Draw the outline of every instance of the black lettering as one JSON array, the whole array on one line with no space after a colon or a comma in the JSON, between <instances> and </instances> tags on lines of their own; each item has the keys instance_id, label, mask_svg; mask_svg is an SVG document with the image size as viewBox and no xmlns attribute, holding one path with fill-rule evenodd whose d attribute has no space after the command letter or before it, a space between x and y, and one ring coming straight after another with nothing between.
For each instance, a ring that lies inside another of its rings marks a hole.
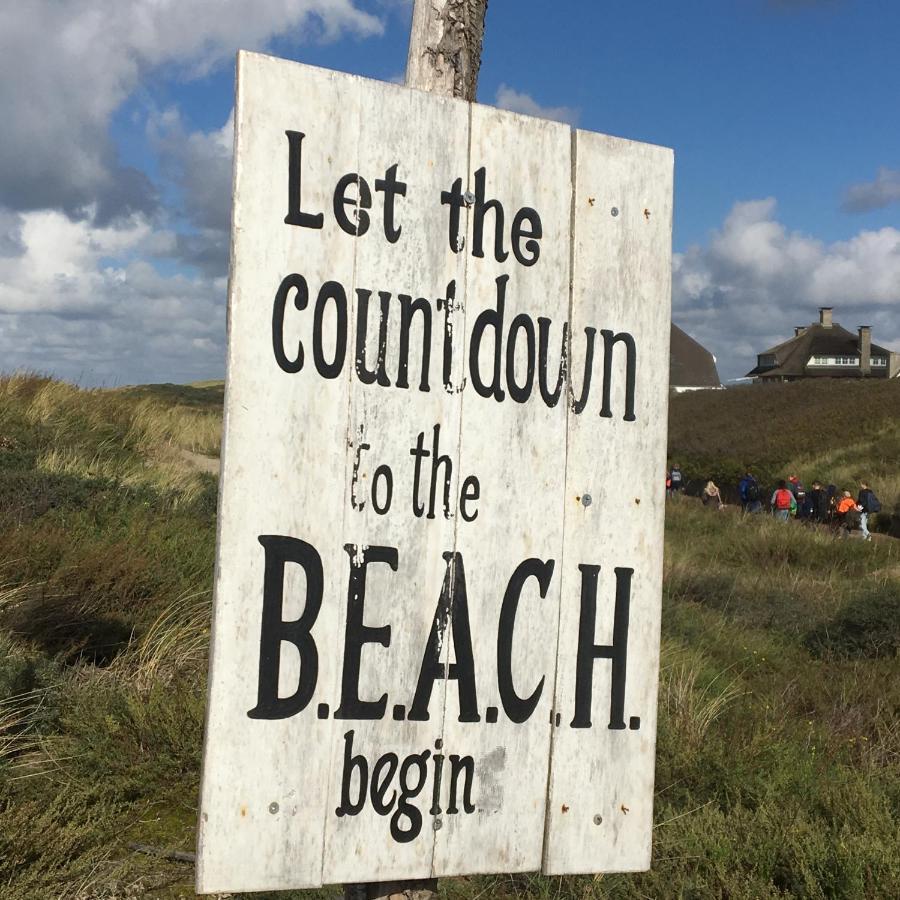
<instances>
[{"instance_id":1,"label":"black lettering","mask_svg":"<svg viewBox=\"0 0 900 900\"><path fill-rule=\"evenodd\" d=\"M423 297L413 301L412 296L400 294L398 298L401 305L401 314L398 373L396 386L405 389L409 387L408 376L408 367L410 331L415 312L421 313L422 329L422 350L419 391L429 392L429 373L432 332L432 314L431 305Z\"/></svg>"},{"instance_id":2,"label":"black lettering","mask_svg":"<svg viewBox=\"0 0 900 900\"><path fill-rule=\"evenodd\" d=\"M595 634L597 595L597 585L600 566L580 564L578 568L582 574L581 601L577 655L576 659L575 710L571 728L591 728L592 683L594 659L610 659L612 663L609 730L621 730L626 728L624 717L624 703L627 667L627 648L629 621L631 580L634 569L615 567L616 589L612 645L594 645Z\"/></svg>"},{"instance_id":3,"label":"black lettering","mask_svg":"<svg viewBox=\"0 0 900 900\"><path fill-rule=\"evenodd\" d=\"M430 751L426 750L419 754L414 754L406 758L401 765L399 778L400 786L400 792L396 811L391 819L390 830L392 837L399 843L406 843L412 841L420 832L423 818L421 812L408 801L417 797L423 789L427 775L427 760L430 755ZM414 783L410 783L408 776L413 767L418 769L418 778ZM406 829L401 828L401 819L404 815L410 823Z\"/></svg>"},{"instance_id":4,"label":"black lettering","mask_svg":"<svg viewBox=\"0 0 900 900\"><path fill-rule=\"evenodd\" d=\"M486 181L486 171L484 167L475 171L475 194L472 255L479 258L483 258L483 238L484 216L488 210L495 210L495 227L494 256L497 262L504 262L509 254L503 247L504 213L501 201L494 199L485 201Z\"/></svg>"},{"instance_id":5,"label":"black lettering","mask_svg":"<svg viewBox=\"0 0 900 900\"><path fill-rule=\"evenodd\" d=\"M372 502L373 508L378 515L383 515L387 513L390 508L392 500L393 480L392 471L386 463L378 466L373 474L372 485ZM379 489L379 484L382 480L385 484L385 498L384 503L379 503L378 497Z\"/></svg>"},{"instance_id":6,"label":"black lettering","mask_svg":"<svg viewBox=\"0 0 900 900\"><path fill-rule=\"evenodd\" d=\"M631 334L624 332L616 334L604 328L601 332L604 340L604 356L603 401L600 416L610 418L614 415L611 410L611 390L613 351L615 344L620 342L624 344L626 349L625 413L623 417L623 421L635 421L634 407L635 399L636 357L636 348L634 339Z\"/></svg>"},{"instance_id":7,"label":"black lettering","mask_svg":"<svg viewBox=\"0 0 900 900\"><path fill-rule=\"evenodd\" d=\"M365 384L372 384L377 380L378 384L385 387L390 386L391 382L386 370L386 359L388 336L388 322L391 293L383 291L379 292L380 306L377 363L375 371L370 371L366 365L370 290L357 287L357 319L355 368L360 381Z\"/></svg>"},{"instance_id":8,"label":"black lettering","mask_svg":"<svg viewBox=\"0 0 900 900\"><path fill-rule=\"evenodd\" d=\"M447 564L446 572L421 666L414 699L407 718L411 721L429 721L428 709L435 680L441 678L456 680L459 693L460 722L479 722L474 663L469 622L465 575L462 556L458 553L444 552L443 557ZM448 624L450 623L456 662L445 666L439 658Z\"/></svg>"},{"instance_id":9,"label":"black lettering","mask_svg":"<svg viewBox=\"0 0 900 900\"><path fill-rule=\"evenodd\" d=\"M467 504L469 500L476 501L480 498L480 484L478 478L473 475L469 475L463 482L460 499L460 513L464 521L469 522L474 521L477 517L479 510L475 509L470 514L467 510Z\"/></svg>"},{"instance_id":10,"label":"black lettering","mask_svg":"<svg viewBox=\"0 0 900 900\"><path fill-rule=\"evenodd\" d=\"M572 408L575 414L580 414L586 406L590 392L592 375L594 348L594 343L596 331L593 327L585 327L586 344L584 374L582 385L582 392L578 401L574 397L574 389L570 383L570 390L573 391L571 401Z\"/></svg>"},{"instance_id":11,"label":"black lettering","mask_svg":"<svg viewBox=\"0 0 900 900\"><path fill-rule=\"evenodd\" d=\"M354 756L352 750L354 731L345 732L344 738L345 742L341 789L341 802L335 811L336 815L340 817L347 815L355 816L361 812L365 804L368 779L368 763L362 754ZM359 773L359 788L356 801L351 801L350 794L350 784L354 776L354 771Z\"/></svg>"},{"instance_id":12,"label":"black lettering","mask_svg":"<svg viewBox=\"0 0 900 900\"><path fill-rule=\"evenodd\" d=\"M512 655L513 635L518 605L525 582L533 576L537 581L542 599L546 597L554 569L555 561L530 558L520 563L509 580L502 603L498 627L497 658L498 684L503 708L509 719L515 723L522 723L531 716L540 698L545 680L544 675L529 697L521 698L515 690L512 673Z\"/></svg>"},{"instance_id":13,"label":"black lettering","mask_svg":"<svg viewBox=\"0 0 900 900\"><path fill-rule=\"evenodd\" d=\"M522 313L516 316L511 323L507 339L506 358L506 372L507 388L510 396L515 402L524 403L529 399L533 385L535 370L535 335L533 322L527 314ZM525 380L522 386L518 385L515 379L515 355L517 336L520 330L524 331L526 339L526 369Z\"/></svg>"},{"instance_id":14,"label":"black lettering","mask_svg":"<svg viewBox=\"0 0 900 900\"><path fill-rule=\"evenodd\" d=\"M303 710L311 700L316 686L318 669L318 653L311 631L322 603L324 581L321 557L312 545L291 537L275 535L260 535L258 539L265 552L262 617L261 623L257 705L246 714L253 719L274 720L288 718ZM303 612L297 620L283 621L285 566L289 561L303 567L306 580L306 596ZM278 696L282 642L292 643L297 649L300 657L300 669L297 688L292 695L282 698Z\"/></svg>"},{"instance_id":15,"label":"black lettering","mask_svg":"<svg viewBox=\"0 0 900 900\"><path fill-rule=\"evenodd\" d=\"M397 754L390 752L380 757L372 768L371 781L371 800L373 809L380 815L387 815L393 807L396 801L397 791L393 791L389 802L385 803L385 796L397 770L399 761Z\"/></svg>"},{"instance_id":16,"label":"black lettering","mask_svg":"<svg viewBox=\"0 0 900 900\"><path fill-rule=\"evenodd\" d=\"M560 353L560 364L556 386L554 390L550 392L547 382L549 331L551 319L543 317L538 317L538 361L539 387L542 398L547 406L551 408L555 407L561 395L567 372L568 321L563 323L562 336L562 343Z\"/></svg>"},{"instance_id":17,"label":"black lettering","mask_svg":"<svg viewBox=\"0 0 900 900\"><path fill-rule=\"evenodd\" d=\"M473 386L479 395L485 397L493 397L499 402L504 401L505 395L501 385L502 341L503 324L505 309L505 298L506 286L509 280L509 274L503 274L496 279L497 293L497 309L486 309L479 314L475 321L470 340L469 367ZM481 379L479 360L481 343L485 330L489 327L494 329L494 355L493 378L490 386Z\"/></svg>"},{"instance_id":18,"label":"black lettering","mask_svg":"<svg viewBox=\"0 0 900 900\"><path fill-rule=\"evenodd\" d=\"M324 213L313 214L305 213L301 209L302 142L305 134L289 130L285 132L289 142L288 212L284 220L286 224L316 229L322 229L324 221Z\"/></svg>"},{"instance_id":19,"label":"black lettering","mask_svg":"<svg viewBox=\"0 0 900 900\"><path fill-rule=\"evenodd\" d=\"M445 300L440 298L437 301L437 309L444 308L444 325L443 344L442 377L444 388L447 393L452 393L454 389L451 383L453 351L452 345L453 333L453 327L452 314L456 309L455 299L456 281L451 279L447 287L447 296Z\"/></svg>"},{"instance_id":20,"label":"black lettering","mask_svg":"<svg viewBox=\"0 0 900 900\"><path fill-rule=\"evenodd\" d=\"M390 645L391 626L372 627L364 625L364 610L367 568L370 563L380 562L388 564L393 572L398 570L398 552L396 548L379 546L364 547L360 553L356 545L348 544L344 548L350 559L342 680L340 705L333 716L337 719L375 720L383 718L387 702L387 693L375 702L359 699L359 678L362 647L368 643L376 643L386 648Z\"/></svg>"},{"instance_id":21,"label":"black lettering","mask_svg":"<svg viewBox=\"0 0 900 900\"><path fill-rule=\"evenodd\" d=\"M347 299L343 286L335 281L328 281L323 284L318 294L314 313L313 334L313 355L317 371L325 378L332 379L338 377L343 367L346 354L347 334ZM326 362L323 347L323 326L325 309L329 299L334 302L336 314L335 343L333 359L331 363Z\"/></svg>"},{"instance_id":22,"label":"black lettering","mask_svg":"<svg viewBox=\"0 0 900 900\"><path fill-rule=\"evenodd\" d=\"M458 178L453 182L451 190L441 192L441 204L450 206L448 234L449 247L455 253L459 253L463 248L462 236L460 232L460 211L464 204L462 185L462 179Z\"/></svg>"},{"instance_id":23,"label":"black lettering","mask_svg":"<svg viewBox=\"0 0 900 900\"><path fill-rule=\"evenodd\" d=\"M396 243L400 236L403 227L394 224L394 199L396 195L406 196L407 185L403 182L396 180L398 164L394 164L386 170L385 179L375 179L375 192L385 192L383 225L385 238L391 243Z\"/></svg>"},{"instance_id":24,"label":"black lettering","mask_svg":"<svg viewBox=\"0 0 900 900\"><path fill-rule=\"evenodd\" d=\"M532 266L538 261L540 253L539 241L542 237L542 225L540 217L536 210L528 207L523 207L516 214L513 221L511 232L512 247L515 257L519 263L525 266ZM525 243L525 249L530 255L524 253L521 246L521 237L529 238ZM530 230L526 231L522 226L526 221L530 226Z\"/></svg>"},{"instance_id":25,"label":"black lettering","mask_svg":"<svg viewBox=\"0 0 900 900\"><path fill-rule=\"evenodd\" d=\"M293 302L296 309L301 310L306 309L308 302L308 288L305 280L300 274L290 274L283 279L276 293L273 305L272 330L272 339L275 358L280 368L287 373L296 373L302 369L304 358L302 343L298 342L297 354L293 360L288 359L284 347L284 337L283 332L285 308L288 296L291 290L295 290Z\"/></svg>"},{"instance_id":26,"label":"black lettering","mask_svg":"<svg viewBox=\"0 0 900 900\"><path fill-rule=\"evenodd\" d=\"M356 236L364 235L368 230L370 222L369 217L365 210L371 208L372 202L371 191L368 184L364 178L356 173L348 173L341 177L336 186L333 199L333 209L335 217L342 230L351 235ZM356 185L358 195L356 199L346 196L347 188L351 185ZM349 218L345 210L348 205L355 210L356 222Z\"/></svg>"},{"instance_id":27,"label":"black lettering","mask_svg":"<svg viewBox=\"0 0 900 900\"><path fill-rule=\"evenodd\" d=\"M437 495L438 469L442 467L444 476L443 503L443 513L445 518L449 519L451 515L450 508L450 492L452 480L452 461L449 455L441 454L439 449L440 433L440 427L437 423L433 429L433 447L431 455L431 473L428 514L426 518L435 519L435 510Z\"/></svg>"},{"instance_id":28,"label":"black lettering","mask_svg":"<svg viewBox=\"0 0 900 900\"><path fill-rule=\"evenodd\" d=\"M424 432L420 432L417 437L415 447L410 449L410 455L414 457L414 474L412 504L414 515L421 518L425 511L425 504L419 502L419 491L422 463L423 460L429 457L430 452L424 449Z\"/></svg>"},{"instance_id":29,"label":"black lettering","mask_svg":"<svg viewBox=\"0 0 900 900\"><path fill-rule=\"evenodd\" d=\"M463 793L463 811L469 815L476 810L471 798L474 776L474 759L470 756L461 757L457 755L450 755L449 760L451 768L449 802L446 814L455 814L459 812L457 805L457 787L460 774L465 774Z\"/></svg>"}]
</instances>

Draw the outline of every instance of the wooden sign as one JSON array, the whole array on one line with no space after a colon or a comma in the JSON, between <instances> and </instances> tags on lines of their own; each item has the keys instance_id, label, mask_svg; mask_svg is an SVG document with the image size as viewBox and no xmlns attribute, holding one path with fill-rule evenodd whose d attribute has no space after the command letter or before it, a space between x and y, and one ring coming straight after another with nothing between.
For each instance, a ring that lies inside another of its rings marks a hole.
<instances>
[{"instance_id":1,"label":"wooden sign","mask_svg":"<svg viewBox=\"0 0 900 900\"><path fill-rule=\"evenodd\" d=\"M239 58L228 367L213 636L199 829L198 888L201 892L260 890L484 872L645 870L650 860L663 532L672 198L672 151L360 78L242 52Z\"/></svg>"}]
</instances>

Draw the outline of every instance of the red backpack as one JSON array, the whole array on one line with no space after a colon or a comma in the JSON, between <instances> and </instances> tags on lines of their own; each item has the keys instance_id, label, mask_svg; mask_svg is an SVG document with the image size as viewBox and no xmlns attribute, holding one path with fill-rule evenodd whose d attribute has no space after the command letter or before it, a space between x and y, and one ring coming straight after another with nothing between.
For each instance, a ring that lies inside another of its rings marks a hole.
<instances>
[{"instance_id":1,"label":"red backpack","mask_svg":"<svg viewBox=\"0 0 900 900\"><path fill-rule=\"evenodd\" d=\"M792 493L786 489L778 489L775 493L775 508L779 510L788 510L791 508L793 497Z\"/></svg>"}]
</instances>

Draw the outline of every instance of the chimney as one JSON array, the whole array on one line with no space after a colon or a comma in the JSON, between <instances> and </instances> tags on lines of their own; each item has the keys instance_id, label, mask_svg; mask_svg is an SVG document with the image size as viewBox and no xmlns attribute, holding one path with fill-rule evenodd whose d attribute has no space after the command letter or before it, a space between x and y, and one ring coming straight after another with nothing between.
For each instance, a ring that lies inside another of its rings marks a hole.
<instances>
[{"instance_id":1,"label":"chimney","mask_svg":"<svg viewBox=\"0 0 900 900\"><path fill-rule=\"evenodd\" d=\"M828 328L832 328L832 318L833 308L828 307L819 308L819 313L820 317L819 324L824 327Z\"/></svg>"},{"instance_id":2,"label":"chimney","mask_svg":"<svg viewBox=\"0 0 900 900\"><path fill-rule=\"evenodd\" d=\"M860 372L862 376L868 376L871 372L871 326L865 325L861 325L858 329L858 343L860 358Z\"/></svg>"},{"instance_id":3,"label":"chimney","mask_svg":"<svg viewBox=\"0 0 900 900\"><path fill-rule=\"evenodd\" d=\"M794 333L795 337L798 337L806 331L806 326L795 326Z\"/></svg>"}]
</instances>

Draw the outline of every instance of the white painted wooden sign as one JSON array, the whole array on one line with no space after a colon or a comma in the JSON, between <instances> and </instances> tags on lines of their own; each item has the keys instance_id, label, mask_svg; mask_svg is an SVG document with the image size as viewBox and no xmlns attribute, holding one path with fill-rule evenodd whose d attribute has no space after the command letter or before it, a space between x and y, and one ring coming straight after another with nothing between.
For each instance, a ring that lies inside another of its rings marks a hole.
<instances>
[{"instance_id":1,"label":"white painted wooden sign","mask_svg":"<svg viewBox=\"0 0 900 900\"><path fill-rule=\"evenodd\" d=\"M662 557L669 324L672 187L672 151L356 77L242 52L239 59L227 390L212 652L199 829L198 887L201 892L256 890L484 872L645 870L650 860Z\"/></svg>"}]
</instances>

